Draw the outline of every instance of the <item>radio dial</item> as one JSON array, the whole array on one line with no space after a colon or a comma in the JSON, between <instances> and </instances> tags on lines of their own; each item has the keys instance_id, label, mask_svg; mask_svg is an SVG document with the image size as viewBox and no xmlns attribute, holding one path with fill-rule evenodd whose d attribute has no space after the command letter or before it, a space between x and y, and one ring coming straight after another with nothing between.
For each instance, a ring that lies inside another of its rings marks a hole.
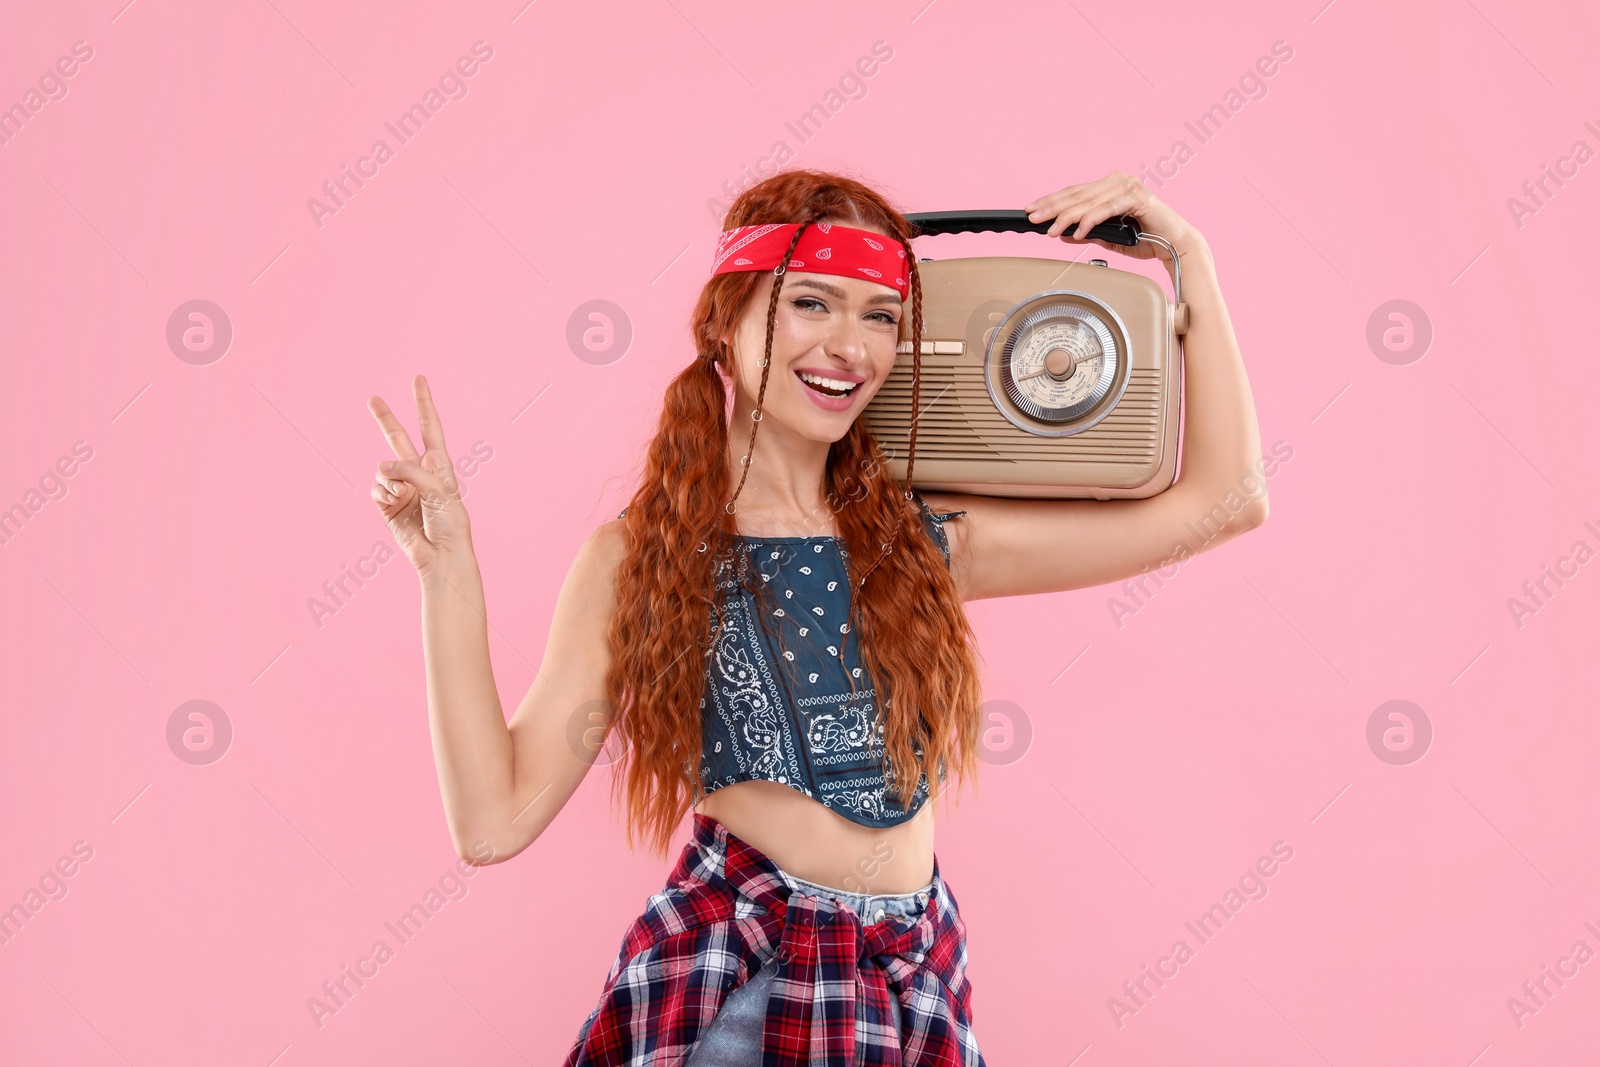
<instances>
[{"instance_id":1,"label":"radio dial","mask_svg":"<svg viewBox=\"0 0 1600 1067\"><path fill-rule=\"evenodd\" d=\"M1079 433L1105 415L1127 375L1116 329L1107 321L1116 317L1090 298L1064 300L1084 294L1042 294L1014 308L992 335L984 366L991 394L1001 394L1009 403L998 404L1009 420L1029 432L1055 436Z\"/></svg>"}]
</instances>

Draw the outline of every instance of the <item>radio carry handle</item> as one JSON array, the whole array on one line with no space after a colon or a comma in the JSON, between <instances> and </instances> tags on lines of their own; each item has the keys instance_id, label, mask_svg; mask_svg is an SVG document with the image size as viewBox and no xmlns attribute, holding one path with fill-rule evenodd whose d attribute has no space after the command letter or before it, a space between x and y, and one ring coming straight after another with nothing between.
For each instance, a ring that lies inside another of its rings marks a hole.
<instances>
[{"instance_id":1,"label":"radio carry handle","mask_svg":"<svg viewBox=\"0 0 1600 1067\"><path fill-rule=\"evenodd\" d=\"M1055 220L1031 221L1022 209L975 210L909 213L904 216L918 231L914 237L952 233L992 232L1047 233ZM1159 236L1142 232L1135 217L1122 215L1111 217L1092 228L1085 237L1128 247L1147 241L1164 248L1172 265L1174 288L1174 332L1180 335L1187 333L1188 315L1181 294L1181 265L1176 251L1168 241Z\"/></svg>"}]
</instances>

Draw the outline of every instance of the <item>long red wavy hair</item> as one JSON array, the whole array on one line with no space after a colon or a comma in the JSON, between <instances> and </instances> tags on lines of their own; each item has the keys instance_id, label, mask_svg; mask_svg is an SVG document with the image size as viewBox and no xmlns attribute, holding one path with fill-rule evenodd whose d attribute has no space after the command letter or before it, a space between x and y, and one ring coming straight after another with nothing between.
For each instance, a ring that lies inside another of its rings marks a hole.
<instances>
[{"instance_id":1,"label":"long red wavy hair","mask_svg":"<svg viewBox=\"0 0 1600 1067\"><path fill-rule=\"evenodd\" d=\"M611 662L604 684L622 754L613 766L613 804L625 793L627 840L634 848L637 832L661 856L686 811L700 797L701 699L705 696L707 658L723 623L716 585L739 529L727 506L743 487L748 461L735 487L729 467L726 377L737 382L733 349L720 338L734 336L747 307L771 273L738 272L712 276L702 290L690 323L699 356L668 385L659 425L646 454L640 485L624 514L626 551L616 576L617 600L609 631ZM894 772L918 764L936 798L942 771L954 771L958 786L976 775L981 689L975 637L941 552L923 531L909 488L915 456L915 421L908 438L906 485L889 476L887 454L859 416L828 454L825 497L835 514L847 561L868 561L865 567L851 566L851 628L878 694L884 729L886 781L902 806L909 805L918 778ZM883 233L903 243L910 273L911 315L902 316L901 340L913 340L913 411L919 411L922 282L909 241L915 228L879 194L854 179L826 172L794 170L770 178L746 190L726 213L723 226L832 221ZM767 311L766 357L756 409L765 397L780 284L773 283ZM745 453L753 457L759 420L755 420ZM803 227L782 260L786 267Z\"/></svg>"}]
</instances>

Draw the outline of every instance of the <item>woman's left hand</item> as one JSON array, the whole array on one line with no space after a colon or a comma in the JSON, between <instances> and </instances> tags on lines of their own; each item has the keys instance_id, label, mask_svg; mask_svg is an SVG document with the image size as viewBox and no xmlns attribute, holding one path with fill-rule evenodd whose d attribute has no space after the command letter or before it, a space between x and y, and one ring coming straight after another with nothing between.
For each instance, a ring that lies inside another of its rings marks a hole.
<instances>
[{"instance_id":1,"label":"woman's left hand","mask_svg":"<svg viewBox=\"0 0 1600 1067\"><path fill-rule=\"evenodd\" d=\"M1097 181L1069 186L1024 205L1031 221L1040 222L1055 217L1047 233L1068 242L1083 243L1085 235L1096 225L1116 215L1130 215L1137 218L1141 231L1166 238L1181 255L1206 249L1204 238L1169 206L1155 197L1142 182L1119 170ZM1132 246L1116 245L1096 239L1086 241L1133 258L1148 259L1157 256L1156 246L1145 241Z\"/></svg>"}]
</instances>

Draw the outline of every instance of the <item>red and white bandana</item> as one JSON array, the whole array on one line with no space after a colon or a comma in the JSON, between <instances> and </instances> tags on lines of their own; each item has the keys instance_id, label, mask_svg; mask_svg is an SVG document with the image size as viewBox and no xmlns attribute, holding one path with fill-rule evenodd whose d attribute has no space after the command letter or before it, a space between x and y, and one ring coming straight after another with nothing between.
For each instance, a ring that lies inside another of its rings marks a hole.
<instances>
[{"instance_id":1,"label":"red and white bandana","mask_svg":"<svg viewBox=\"0 0 1600 1067\"><path fill-rule=\"evenodd\" d=\"M897 239L870 231L827 223L808 225L789 262L789 269L863 279L894 288L904 301L909 295L909 271L904 247ZM722 232L713 264L712 275L734 272L769 270L777 268L800 223L743 226Z\"/></svg>"}]
</instances>

